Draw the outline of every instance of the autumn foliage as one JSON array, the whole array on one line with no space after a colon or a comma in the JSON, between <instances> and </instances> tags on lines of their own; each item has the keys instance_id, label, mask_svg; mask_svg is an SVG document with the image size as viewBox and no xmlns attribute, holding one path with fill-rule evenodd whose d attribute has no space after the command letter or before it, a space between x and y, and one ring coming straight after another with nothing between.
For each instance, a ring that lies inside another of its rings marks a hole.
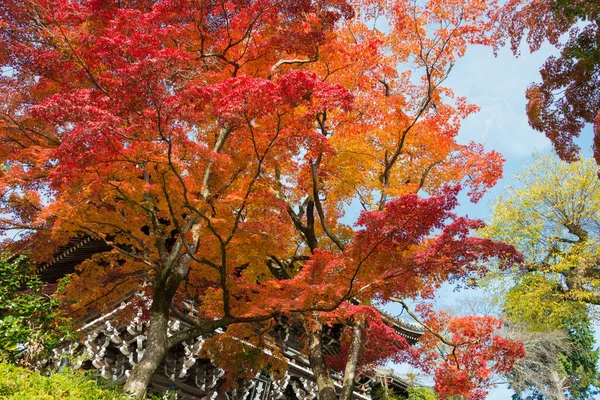
<instances>
[{"instance_id":1,"label":"autumn foliage","mask_svg":"<svg viewBox=\"0 0 600 400\"><path fill-rule=\"evenodd\" d=\"M433 351L424 364L433 370L436 390L442 399L454 395L461 395L474 399L485 399L487 394L486 385L493 373L501 374L510 372L514 361L522 358L525 354L521 343L505 339L497 333L502 326L502 320L489 316L475 316L453 317L442 311L434 311L430 305L421 305L419 310L424 317L425 322L430 331L426 333L422 340L424 347L437 347L439 353ZM440 347L438 332L445 334L443 341L449 341Z\"/></svg>"},{"instance_id":2,"label":"autumn foliage","mask_svg":"<svg viewBox=\"0 0 600 400\"><path fill-rule=\"evenodd\" d=\"M575 142L587 124L592 124L594 129L593 150L596 163L600 164L600 111L598 68L600 57L600 8L597 2L582 0L538 0L532 1L513 0L506 2L496 17L497 29L502 44L507 37L513 53L518 54L520 44L525 41L532 52L539 50L546 41L560 51L560 55L549 57L540 70L541 82L531 84L527 91L527 113L530 125L536 130L544 133L551 141L557 153L561 159L572 162L578 159L580 148Z\"/></svg>"},{"instance_id":3,"label":"autumn foliage","mask_svg":"<svg viewBox=\"0 0 600 400\"><path fill-rule=\"evenodd\" d=\"M484 1L432 1L427 3L329 0L144 1L140 0L8 0L0 3L0 161L1 229L22 230L15 240L4 240L11 251L32 250L38 262L48 261L56 248L73 236L88 235L106 240L114 249L82 263L68 284L66 296L75 315L83 316L93 308L107 310L135 291L143 291L153 300L146 315L150 322L144 358L130 376L125 388L140 396L167 349L182 341L228 327L226 334L208 341L202 352L217 364L225 363L235 381L241 372L284 368L279 362L244 356L244 348L221 344L239 336L258 347L270 345L253 338L255 322L271 328L282 315L305 327L310 343L318 344L323 326L352 323L366 326L359 367L388 360L408 359L415 355L372 307L359 305L399 298L430 298L444 281L470 283L486 270L482 262L496 257L509 263L519 259L512 247L469 235L483 224L452 213L463 185L474 202L501 177L502 156L475 143L461 144L455 140L462 120L478 109L442 85L453 65L470 44L489 44L491 4ZM460 393L479 399L485 391L479 388L493 371L507 369L520 355L518 344L502 341L494 335L499 323L493 318L455 319L446 328L462 343L458 357L414 357L414 363L435 371L441 395ZM364 208L353 227L341 222L351 202ZM181 318L190 328L166 337L167 317ZM372 27L379 16L389 25L385 30ZM320 358L311 352L311 364L318 375ZM370 350L374 345L386 350L378 355ZM329 361L341 367L347 360Z\"/></svg>"}]
</instances>

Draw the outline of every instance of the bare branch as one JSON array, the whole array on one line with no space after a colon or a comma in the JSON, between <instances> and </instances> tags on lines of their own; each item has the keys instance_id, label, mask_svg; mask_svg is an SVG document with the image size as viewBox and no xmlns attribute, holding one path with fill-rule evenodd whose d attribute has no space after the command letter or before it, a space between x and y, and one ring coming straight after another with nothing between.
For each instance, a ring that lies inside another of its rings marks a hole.
<instances>
[{"instance_id":1,"label":"bare branch","mask_svg":"<svg viewBox=\"0 0 600 400\"><path fill-rule=\"evenodd\" d=\"M296 64L301 64L312 63L318 61L319 57L319 48L317 45L315 55L313 58L309 59L289 59L285 60L285 59L280 60L275 64L271 67L271 71L274 72L281 66L283 65Z\"/></svg>"}]
</instances>

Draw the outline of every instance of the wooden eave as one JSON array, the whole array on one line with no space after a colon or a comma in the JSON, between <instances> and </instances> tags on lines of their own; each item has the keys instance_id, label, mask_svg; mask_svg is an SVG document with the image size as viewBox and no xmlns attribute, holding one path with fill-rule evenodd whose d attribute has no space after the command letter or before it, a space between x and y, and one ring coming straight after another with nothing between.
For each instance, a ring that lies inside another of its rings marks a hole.
<instances>
[{"instance_id":1,"label":"wooden eave","mask_svg":"<svg viewBox=\"0 0 600 400\"><path fill-rule=\"evenodd\" d=\"M54 283L66 275L74 272L76 266L95 254L109 251L113 248L102 239L93 238L90 236L82 236L70 239L68 243L57 250L53 259L49 262L38 265L37 272L42 281L49 283Z\"/></svg>"}]
</instances>

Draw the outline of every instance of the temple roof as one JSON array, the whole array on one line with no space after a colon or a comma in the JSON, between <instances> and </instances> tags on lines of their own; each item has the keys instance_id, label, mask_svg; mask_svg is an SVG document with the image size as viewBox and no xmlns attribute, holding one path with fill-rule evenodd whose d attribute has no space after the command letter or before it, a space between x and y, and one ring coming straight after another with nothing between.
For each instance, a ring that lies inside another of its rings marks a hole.
<instances>
[{"instance_id":1,"label":"temple roof","mask_svg":"<svg viewBox=\"0 0 600 400\"><path fill-rule=\"evenodd\" d=\"M130 338L144 338L139 318L133 318L127 327L118 329L110 322L117 310L126 306L126 301L110 313L100 316L91 316L81 330L89 340L84 343L95 356L103 354L102 349L106 349L106 345L115 341L119 342L119 336L125 335L121 342L131 336L125 343L133 342L131 346L124 348L113 349L112 355L125 351L131 357L130 351L134 352L133 344L137 343L137 349L140 341L136 341ZM67 274L74 272L76 266L95 254L110 251L112 247L101 239L95 239L87 236L72 239L64 246L60 247L51 261L38 266L38 272L42 280L48 283L53 283ZM316 390L308 360L292 346L284 345L281 350L289 362L290 372L298 381L291 382L298 385L299 391L301 386L310 391ZM405 321L378 308L378 310L391 326L411 344L415 344L424 331L420 325ZM374 384L383 384L405 394L408 385L391 371L382 369L377 371L372 379ZM354 399L366 400L370 398L359 384L354 393ZM190 398L196 398L198 388L188 387L182 382L177 382L178 390L188 388ZM100 332L111 340L102 341L103 345L98 347L91 342ZM94 367L103 368L107 365L103 357L94 357ZM165 388L173 382L169 379L161 378L160 374L155 376L155 385L159 385L164 379ZM273 385L273 391L279 386L276 382L268 382L264 384ZM97 347L98 354L91 351ZM337 379L336 386L342 385Z\"/></svg>"},{"instance_id":2,"label":"temple roof","mask_svg":"<svg viewBox=\"0 0 600 400\"><path fill-rule=\"evenodd\" d=\"M95 254L108 251L112 248L103 239L95 239L89 236L82 236L70 239L66 245L59 247L51 261L46 263L40 264L37 268L38 274L42 280L47 283L53 283L64 276L74 272L77 265L89 258Z\"/></svg>"},{"instance_id":3,"label":"temple roof","mask_svg":"<svg viewBox=\"0 0 600 400\"><path fill-rule=\"evenodd\" d=\"M70 239L66 245L60 247L51 261L38 266L38 273L41 279L47 283L54 283L59 279L66 275L74 272L77 265L89 258L95 254L109 251L113 248L102 239L93 238L89 236L83 236ZM411 345L415 344L420 336L424 333L424 328L418 324L410 322L396 316L394 316L380 308L376 307L379 312L389 321L391 322L398 333L406 338Z\"/></svg>"}]
</instances>

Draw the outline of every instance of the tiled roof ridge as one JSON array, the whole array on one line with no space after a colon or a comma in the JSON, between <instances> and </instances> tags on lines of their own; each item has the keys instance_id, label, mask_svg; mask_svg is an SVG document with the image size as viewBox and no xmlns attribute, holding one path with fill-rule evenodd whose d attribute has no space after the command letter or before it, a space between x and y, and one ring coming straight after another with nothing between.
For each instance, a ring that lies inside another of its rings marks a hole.
<instances>
[{"instance_id":1,"label":"tiled roof ridge","mask_svg":"<svg viewBox=\"0 0 600 400\"><path fill-rule=\"evenodd\" d=\"M395 316L384 310L379 306L373 306L382 316L399 324L402 328L417 334L422 334L425 332L425 328L421 325L415 322L411 322L404 319L398 316Z\"/></svg>"},{"instance_id":2,"label":"tiled roof ridge","mask_svg":"<svg viewBox=\"0 0 600 400\"><path fill-rule=\"evenodd\" d=\"M88 243L92 240L92 236L87 235L79 237L71 238L65 246L65 250L62 251L52 258L54 259L42 264L37 268L37 272L40 273L53 264L59 261L76 250ZM69 244L75 242L70 247Z\"/></svg>"}]
</instances>

